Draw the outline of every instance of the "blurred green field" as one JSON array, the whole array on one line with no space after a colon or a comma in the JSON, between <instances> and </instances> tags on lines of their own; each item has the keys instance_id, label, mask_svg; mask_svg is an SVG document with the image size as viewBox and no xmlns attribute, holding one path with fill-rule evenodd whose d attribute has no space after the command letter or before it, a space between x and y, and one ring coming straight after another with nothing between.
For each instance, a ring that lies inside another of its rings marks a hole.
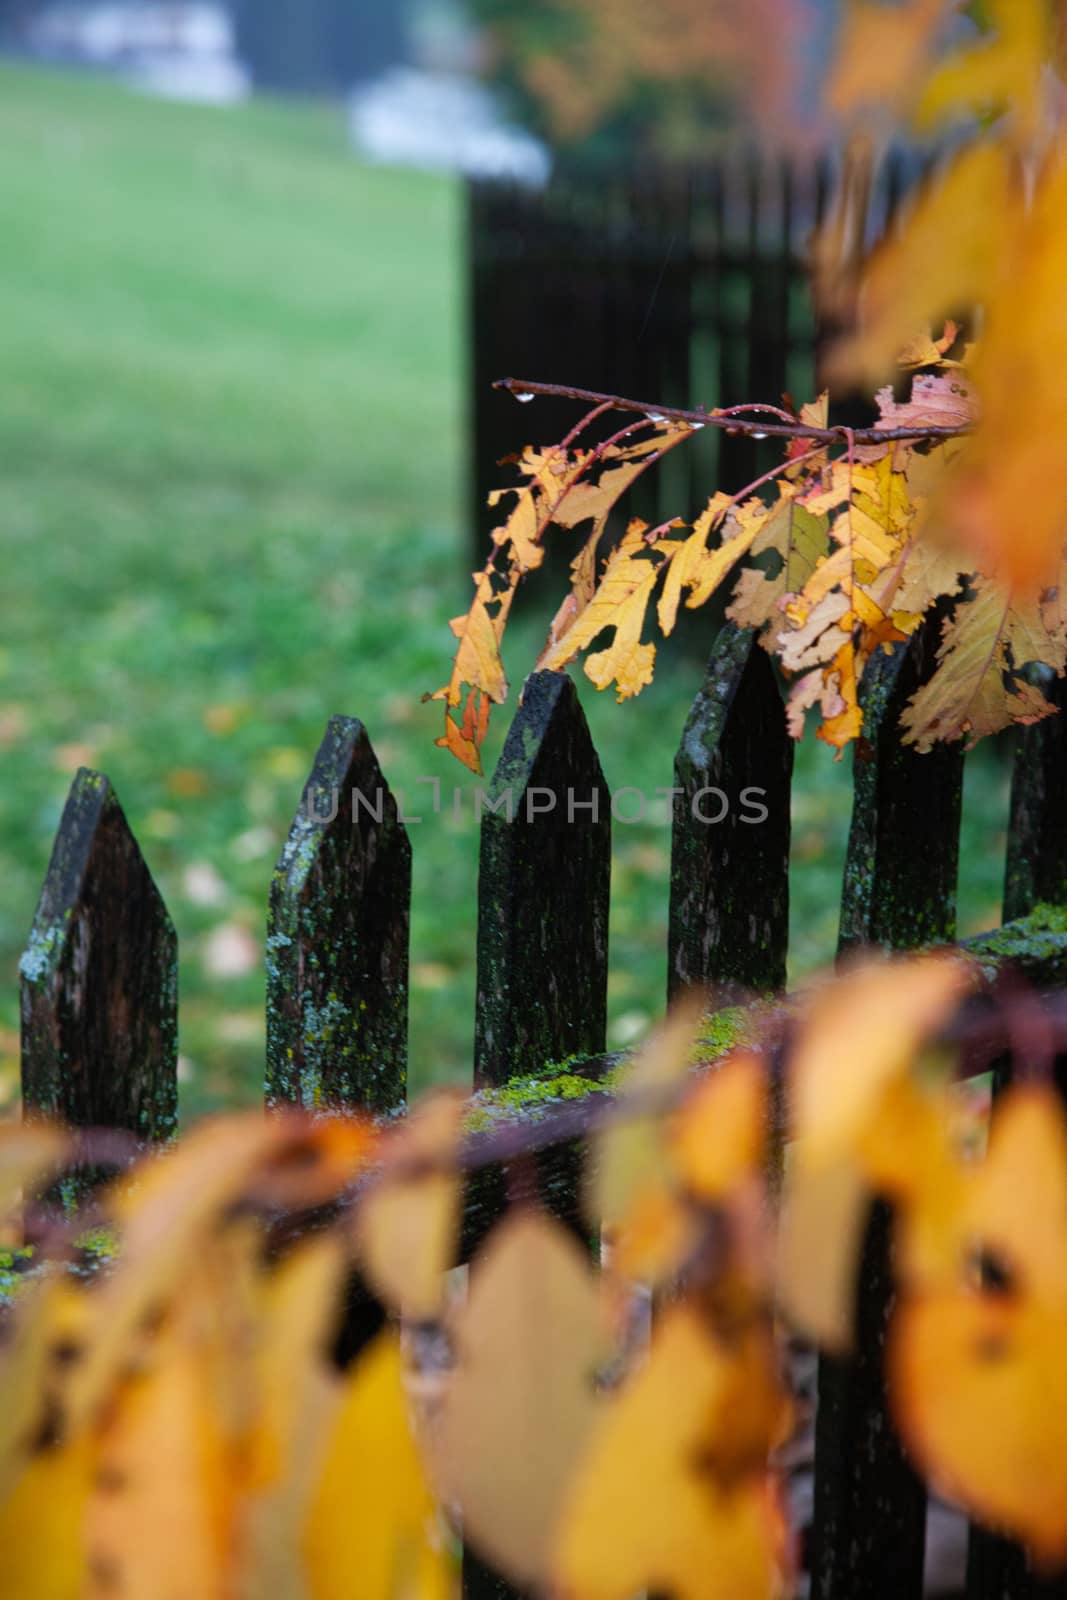
<instances>
[{"instance_id":1,"label":"blurred green field","mask_svg":"<svg viewBox=\"0 0 1067 1600\"><path fill-rule=\"evenodd\" d=\"M232 112L151 104L102 82L0 68L0 339L0 536L4 589L0 661L0 1098L17 1095L17 965L71 774L83 762L110 774L170 907L181 939L181 1086L186 1113L255 1100L262 1090L262 921L271 869L327 717L341 711L364 718L389 778L414 800L420 775L469 789L474 782L433 746L438 714L419 700L447 676L448 618L467 604L467 538L462 525L463 367L461 189L450 179L364 168L348 154L340 111L261 103ZM412 828L415 865L412 966L412 1079L417 1084L468 1073L472 1017L476 840L471 803ZM662 1004L669 836L662 820L616 830L610 1036L618 1044L639 1033ZM806 971L833 953L850 772L810 741L802 748L795 816L794 971ZM609 785L665 785L697 666L667 658L657 684L632 707L585 693ZM966 930L997 921L1006 787L1003 765L988 755L969 779L962 910ZM516 683L532 660L537 618L521 619L507 657Z\"/></svg>"}]
</instances>

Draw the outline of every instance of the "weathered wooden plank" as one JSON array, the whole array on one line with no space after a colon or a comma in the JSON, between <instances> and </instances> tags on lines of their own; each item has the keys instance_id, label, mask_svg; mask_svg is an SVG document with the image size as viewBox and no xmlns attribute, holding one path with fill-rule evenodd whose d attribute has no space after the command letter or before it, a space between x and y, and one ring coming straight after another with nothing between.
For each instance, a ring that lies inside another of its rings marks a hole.
<instances>
[{"instance_id":1,"label":"weathered wooden plank","mask_svg":"<svg viewBox=\"0 0 1067 1600\"><path fill-rule=\"evenodd\" d=\"M610 798L572 680L562 674L538 671L529 678L487 795L482 819L479 869L475 1086L497 1083L575 1054L594 1054L605 1047L608 913L610 873Z\"/></svg>"},{"instance_id":2,"label":"weathered wooden plank","mask_svg":"<svg viewBox=\"0 0 1067 1600\"><path fill-rule=\"evenodd\" d=\"M1064 796L1067 791L1067 678L1057 678L1051 669L1041 668L1037 680L1046 698L1059 707L1059 714L1028 727L1017 729L1005 871L1003 914L1005 922L1025 915L1041 902L1059 906L1067 905L1067 814L1064 809Z\"/></svg>"},{"instance_id":3,"label":"weathered wooden plank","mask_svg":"<svg viewBox=\"0 0 1067 1600\"><path fill-rule=\"evenodd\" d=\"M923 1589L926 1501L924 1487L907 1462L886 1414L884 1368L885 1336L892 1305L889 1241L891 1217L887 1206L875 1204L859 1268L854 1355L846 1359L820 1360L816 1432L811 1596L817 1600L919 1600Z\"/></svg>"},{"instance_id":4,"label":"weathered wooden plank","mask_svg":"<svg viewBox=\"0 0 1067 1600\"><path fill-rule=\"evenodd\" d=\"M405 1101L406 1079L411 850L407 835L364 728L358 720L339 716L331 718L307 783L303 804L295 817L276 868L271 889L267 944L267 1104L296 1103L309 1109L358 1108L378 1113L392 1112Z\"/></svg>"},{"instance_id":5,"label":"weathered wooden plank","mask_svg":"<svg viewBox=\"0 0 1067 1600\"><path fill-rule=\"evenodd\" d=\"M899 718L907 702L933 670L941 619L936 615L905 645L897 646L889 656L880 650L868 665L859 694L865 724L854 762L854 803L845 870L839 945L842 954L865 944L890 949L908 949L954 939L964 755L960 744L939 746L924 756L900 742Z\"/></svg>"},{"instance_id":6,"label":"weathered wooden plank","mask_svg":"<svg viewBox=\"0 0 1067 1600\"><path fill-rule=\"evenodd\" d=\"M74 1125L125 1128L147 1141L169 1138L177 1129L177 938L169 916L107 776L82 768L75 777L62 816L27 947L21 961L21 1064L23 1105L27 1115L44 1114Z\"/></svg>"},{"instance_id":7,"label":"weathered wooden plank","mask_svg":"<svg viewBox=\"0 0 1067 1600\"><path fill-rule=\"evenodd\" d=\"M853 815L846 861L839 946L842 955L868 945L904 950L954 938L963 751L956 745L921 756L901 744L899 718L908 699L932 671L940 627L936 616L906 645L872 660L861 688L865 741L856 754ZM877 1206L868 1230L858 1285L856 1353L847 1358L820 1358L816 1443L816 1492L813 1534L812 1593L816 1600L850 1600L859 1593L872 1600L916 1600L921 1596L926 1516L925 1491L907 1462L889 1417L884 1378L885 1334L893 1304L889 1212Z\"/></svg>"},{"instance_id":8,"label":"weathered wooden plank","mask_svg":"<svg viewBox=\"0 0 1067 1600\"><path fill-rule=\"evenodd\" d=\"M724 1005L745 994L773 991L784 987L788 941L790 808L793 743L787 733L781 697L769 659L757 643L755 632L727 623L718 633L703 685L692 706L674 764L675 784L668 947L668 994L693 984L710 986Z\"/></svg>"},{"instance_id":9,"label":"weathered wooden plank","mask_svg":"<svg viewBox=\"0 0 1067 1600\"><path fill-rule=\"evenodd\" d=\"M477 1006L475 1034L475 1086L502 1085L519 1074L538 1072L547 1063L603 1050L606 1025L608 903L610 880L610 798L572 680L561 673L538 672L529 678L491 783L482 820L479 886ZM477 1174L467 1187L463 1253L471 1253L503 1212L516 1181L580 1233L585 1227L577 1209L583 1148L577 1142L545 1150L534 1159L493 1166ZM462 1588L466 1600L518 1600L519 1593L472 1552L466 1553Z\"/></svg>"}]
</instances>

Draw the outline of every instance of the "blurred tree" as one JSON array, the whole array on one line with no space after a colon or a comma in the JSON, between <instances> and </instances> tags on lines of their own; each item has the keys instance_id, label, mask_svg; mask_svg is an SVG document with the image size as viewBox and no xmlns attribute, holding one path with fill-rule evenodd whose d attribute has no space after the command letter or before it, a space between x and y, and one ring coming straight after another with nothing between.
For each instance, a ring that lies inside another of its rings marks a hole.
<instances>
[{"instance_id":1,"label":"blurred tree","mask_svg":"<svg viewBox=\"0 0 1067 1600\"><path fill-rule=\"evenodd\" d=\"M623 151L682 157L707 147L710 138L742 120L765 131L785 125L799 56L800 7L789 0L662 0L654 7L645 0L470 0L471 12L486 31L490 73L520 104L526 121L559 147L617 155Z\"/></svg>"},{"instance_id":2,"label":"blurred tree","mask_svg":"<svg viewBox=\"0 0 1067 1600\"><path fill-rule=\"evenodd\" d=\"M398 0L383 5L382 0L232 0L239 48L258 86L285 91L315 93L344 91L356 82L369 80L406 57L408 47L407 6Z\"/></svg>"}]
</instances>

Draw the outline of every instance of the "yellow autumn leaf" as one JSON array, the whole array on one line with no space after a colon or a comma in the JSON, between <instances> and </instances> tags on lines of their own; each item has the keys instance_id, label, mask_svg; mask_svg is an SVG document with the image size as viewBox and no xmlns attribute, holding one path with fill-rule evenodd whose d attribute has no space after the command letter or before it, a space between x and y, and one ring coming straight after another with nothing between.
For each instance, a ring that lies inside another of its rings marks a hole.
<instances>
[{"instance_id":1,"label":"yellow autumn leaf","mask_svg":"<svg viewBox=\"0 0 1067 1600\"><path fill-rule=\"evenodd\" d=\"M1038 183L1032 207L1025 217L1005 219L1000 247L1004 257L1003 277L986 305L987 320L971 370L981 398L978 428L956 471L946 481L940 503L945 520L972 554L972 560L1025 600L1054 582L1067 529L1067 484L1057 430L1049 424L1059 404L1067 361L1067 315L1062 288L1067 270L1067 155L1061 149Z\"/></svg>"},{"instance_id":2,"label":"yellow autumn leaf","mask_svg":"<svg viewBox=\"0 0 1067 1600\"><path fill-rule=\"evenodd\" d=\"M797 1042L791 1063L792 1102L798 1158L817 1166L854 1151L869 1122L877 1116L882 1097L891 1083L909 1071L922 1044L961 1000L973 979L969 965L956 955L928 955L870 960L856 965L835 980L813 986L800 1005Z\"/></svg>"},{"instance_id":3,"label":"yellow autumn leaf","mask_svg":"<svg viewBox=\"0 0 1067 1600\"><path fill-rule=\"evenodd\" d=\"M607 627L614 628L613 645L586 658L585 672L600 690L615 680L620 700L636 694L651 681L656 647L640 641L647 608L663 563L651 559L643 523L632 523L620 544L612 551L599 586L590 601L538 663L548 670L560 670Z\"/></svg>"},{"instance_id":4,"label":"yellow autumn leaf","mask_svg":"<svg viewBox=\"0 0 1067 1600\"><path fill-rule=\"evenodd\" d=\"M0 1594L13 1600L85 1600L87 1508L95 1469L91 1442L84 1432L38 1449L30 1456L10 1492L0 1502Z\"/></svg>"},{"instance_id":5,"label":"yellow autumn leaf","mask_svg":"<svg viewBox=\"0 0 1067 1600\"><path fill-rule=\"evenodd\" d=\"M1013 603L1010 594L990 579L978 580L973 597L945 620L937 656L939 670L913 695L900 719L904 742L927 752L936 740L967 738L969 745L1012 722L1032 723L1052 714L1054 708L1037 687L1017 676L1006 686L1005 675L1010 667L1018 671L1027 663L1039 659L1062 670L1067 639L1048 633L1036 601Z\"/></svg>"},{"instance_id":6,"label":"yellow autumn leaf","mask_svg":"<svg viewBox=\"0 0 1067 1600\"><path fill-rule=\"evenodd\" d=\"M267 1489L276 1483L288 1469L294 1441L301 1428L300 1409L305 1402L301 1391L306 1374L324 1360L339 1315L346 1262L341 1242L335 1233L304 1243L276 1268L261 1287L255 1355L257 1402L251 1441L247 1449L247 1482L252 1489Z\"/></svg>"},{"instance_id":7,"label":"yellow autumn leaf","mask_svg":"<svg viewBox=\"0 0 1067 1600\"><path fill-rule=\"evenodd\" d=\"M985 0L987 31L978 41L953 53L924 83L915 110L915 123L920 130L929 131L948 119L1009 111L1013 126L1011 131L1022 147L1028 145L1038 134L1042 111L1042 75L1052 52L1051 19L1048 0Z\"/></svg>"},{"instance_id":8,"label":"yellow autumn leaf","mask_svg":"<svg viewBox=\"0 0 1067 1600\"><path fill-rule=\"evenodd\" d=\"M411 1429L404 1388L401 1352L396 1334L386 1331L361 1353L344 1383L301 1539L310 1600L423 1600L455 1600L454 1565L445 1531Z\"/></svg>"},{"instance_id":9,"label":"yellow autumn leaf","mask_svg":"<svg viewBox=\"0 0 1067 1600\"><path fill-rule=\"evenodd\" d=\"M827 686L831 688L834 698L824 704L824 719L817 732L817 736L837 751L839 757L844 747L858 737L862 731L863 717L858 701L858 677L856 652L851 640L847 640L839 649L825 675Z\"/></svg>"},{"instance_id":10,"label":"yellow autumn leaf","mask_svg":"<svg viewBox=\"0 0 1067 1600\"><path fill-rule=\"evenodd\" d=\"M340 1237L332 1232L301 1245L261 1283L256 1329L254 1413L242 1452L241 1600L306 1600L300 1539L327 1434L336 1410L336 1380L326 1361L328 1345L335 1331L345 1272L345 1254Z\"/></svg>"},{"instance_id":11,"label":"yellow autumn leaf","mask_svg":"<svg viewBox=\"0 0 1067 1600\"><path fill-rule=\"evenodd\" d=\"M204 1600L227 1600L232 1590L231 1562L236 1524L236 1458L229 1451L217 1416L212 1383L199 1344L195 1318L185 1314L144 1349L140 1368L124 1379L110 1399L107 1415L95 1449L93 1488L88 1515L88 1600Z\"/></svg>"},{"instance_id":12,"label":"yellow autumn leaf","mask_svg":"<svg viewBox=\"0 0 1067 1600\"><path fill-rule=\"evenodd\" d=\"M678 1169L670 1155L663 1105L640 1106L642 1099L655 1101L683 1082L690 1069L697 1029L703 1012L703 1000L695 993L684 997L639 1049L620 1077L617 1093L618 1115L594 1138L585 1186L585 1211L593 1226L601 1226L611 1250L611 1267L622 1276L655 1281L673 1274L697 1238L695 1224L681 1192Z\"/></svg>"},{"instance_id":13,"label":"yellow autumn leaf","mask_svg":"<svg viewBox=\"0 0 1067 1600\"><path fill-rule=\"evenodd\" d=\"M840 1352L850 1349L855 1335L856 1283L857 1269L872 1202L870 1185L857 1160L845 1152L832 1161L814 1167L797 1158L796 1150L787 1151L784 1187L775 1238L775 1281L779 1311L798 1332L827 1351Z\"/></svg>"},{"instance_id":14,"label":"yellow autumn leaf","mask_svg":"<svg viewBox=\"0 0 1067 1600\"><path fill-rule=\"evenodd\" d=\"M1067 1310L1002 1298L938 1291L905 1303L892 1322L889 1349L889 1376L895 1419L910 1453L938 1491L982 1520L1027 1543L1036 1558L1058 1564L1067 1556L1067 1452L1064 1448L1063 1416L1067 1413L1067 1381L1062 1356L1067 1333Z\"/></svg>"},{"instance_id":15,"label":"yellow autumn leaf","mask_svg":"<svg viewBox=\"0 0 1067 1600\"><path fill-rule=\"evenodd\" d=\"M357 1214L357 1236L361 1259L368 1279L377 1294L405 1317L427 1321L441 1314L444 1298L444 1275L457 1259L462 1183L455 1164L467 1103L463 1094L445 1091L429 1096L415 1105L407 1119L387 1140L381 1150L382 1165L377 1180L362 1197ZM403 1164L421 1161L449 1164L453 1168L403 1176Z\"/></svg>"},{"instance_id":16,"label":"yellow autumn leaf","mask_svg":"<svg viewBox=\"0 0 1067 1600\"><path fill-rule=\"evenodd\" d=\"M129 1180L112 1188L107 1203L120 1228L123 1246L118 1261L93 1298L93 1334L84 1360L71 1376L69 1399L75 1419L84 1417L98 1404L127 1354L130 1338L149 1312L167 1304L219 1216L256 1179L264 1184L264 1198L292 1198L310 1184L310 1193L319 1197L323 1155L330 1183L341 1175L349 1182L369 1155L374 1139L367 1126L350 1119L336 1131L328 1119L317 1125L300 1116L249 1114L202 1123L184 1137L177 1149L168 1149L140 1162Z\"/></svg>"},{"instance_id":17,"label":"yellow autumn leaf","mask_svg":"<svg viewBox=\"0 0 1067 1600\"><path fill-rule=\"evenodd\" d=\"M1067 1460L1063 1422L1067 1399L1062 1353L1067 1335L1067 1274L1062 1245L1067 1218L1067 1117L1053 1088L1033 1085L1009 1089L995 1109L988 1153L963 1189L953 1216L941 1223L949 1245L940 1255L940 1270L903 1297L890 1328L889 1377L894 1414L909 1449L934 1485L978 1517L1026 1543L1038 1563L1060 1564L1067 1555ZM989 1261L992 1273L980 1276L978 1262ZM921 1192L911 1202L912 1209L926 1203Z\"/></svg>"},{"instance_id":18,"label":"yellow autumn leaf","mask_svg":"<svg viewBox=\"0 0 1067 1600\"><path fill-rule=\"evenodd\" d=\"M923 191L903 227L880 244L864 270L860 306L860 330L832 353L831 366L837 380L878 380L918 330L959 309L984 302L1000 280L1004 267L1004 239L1022 223L1022 202L1009 159L998 143L978 141L961 151L945 174L937 178Z\"/></svg>"},{"instance_id":19,"label":"yellow autumn leaf","mask_svg":"<svg viewBox=\"0 0 1067 1600\"><path fill-rule=\"evenodd\" d=\"M714 497L695 524L693 533L676 551L670 560L658 609L659 626L665 637L673 631L682 589L691 590L685 606L690 609L700 608L719 586L739 559L750 551L772 515L760 500L752 500L741 506L735 506L729 497L721 493ZM725 536L716 548L707 549L707 540L712 530L721 528ZM786 505L793 491L783 484L780 489L780 509Z\"/></svg>"},{"instance_id":20,"label":"yellow autumn leaf","mask_svg":"<svg viewBox=\"0 0 1067 1600\"><path fill-rule=\"evenodd\" d=\"M738 1356L715 1341L691 1307L669 1306L654 1334L648 1361L615 1394L607 1396L567 1503L554 1555L553 1578L562 1600L629 1600L640 1592L669 1593L673 1600L764 1600L788 1592L782 1518L764 1462L784 1423L785 1409L766 1345ZM716 1451L734 1433L746 1434L755 1458L740 1466L732 1450L716 1470Z\"/></svg>"},{"instance_id":21,"label":"yellow autumn leaf","mask_svg":"<svg viewBox=\"0 0 1067 1600\"><path fill-rule=\"evenodd\" d=\"M750 552L753 558L773 549L781 558L781 568L776 576L769 576L759 567L747 566L740 571L726 615L739 626L765 627L776 622L780 626L785 598L803 591L818 565L827 556L829 548L829 526L827 515L818 515L792 495L783 495L780 490L779 502L753 541Z\"/></svg>"},{"instance_id":22,"label":"yellow autumn leaf","mask_svg":"<svg viewBox=\"0 0 1067 1600\"><path fill-rule=\"evenodd\" d=\"M568 1496L571 1476L594 1419L594 1378L604 1354L600 1303L590 1262L571 1233L547 1216L520 1209L495 1228L472 1266L469 1297L455 1324L457 1363L446 1393L434 1442L435 1469L448 1498L458 1502L466 1535L493 1565L524 1586L546 1581L551 1542Z\"/></svg>"}]
</instances>

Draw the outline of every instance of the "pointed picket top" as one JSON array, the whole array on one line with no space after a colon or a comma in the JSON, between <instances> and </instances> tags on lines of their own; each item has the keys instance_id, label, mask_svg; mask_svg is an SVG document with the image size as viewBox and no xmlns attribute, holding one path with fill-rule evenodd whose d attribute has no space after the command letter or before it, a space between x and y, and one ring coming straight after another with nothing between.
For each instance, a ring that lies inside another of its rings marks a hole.
<instances>
[{"instance_id":1,"label":"pointed picket top","mask_svg":"<svg viewBox=\"0 0 1067 1600\"><path fill-rule=\"evenodd\" d=\"M165 906L107 776L82 767L74 779L61 820L26 951L21 959L22 1089L24 1108L74 1125L124 1128L147 1140L170 1138L177 1129L177 937Z\"/></svg>"},{"instance_id":2,"label":"pointed picket top","mask_svg":"<svg viewBox=\"0 0 1067 1600\"><path fill-rule=\"evenodd\" d=\"M790 813L793 742L788 735L781 696L769 658L757 643L755 631L726 623L717 636L703 684L690 710L674 765L675 782L668 948L668 995L692 984L710 989L719 1005L785 987L788 940Z\"/></svg>"},{"instance_id":3,"label":"pointed picket top","mask_svg":"<svg viewBox=\"0 0 1067 1600\"><path fill-rule=\"evenodd\" d=\"M611 800L573 682L565 674L541 671L529 677L483 806L479 869L475 1084L498 1084L574 1054L594 1054L604 1049L606 1022L608 915L610 879Z\"/></svg>"},{"instance_id":4,"label":"pointed picket top","mask_svg":"<svg viewBox=\"0 0 1067 1600\"><path fill-rule=\"evenodd\" d=\"M375 1112L391 1112L404 1103L406 1085L411 854L408 836L362 723L337 715L329 723L275 871L271 889L267 944L267 1103L297 1103L309 1109L364 1109Z\"/></svg>"},{"instance_id":5,"label":"pointed picket top","mask_svg":"<svg viewBox=\"0 0 1067 1600\"><path fill-rule=\"evenodd\" d=\"M866 945L905 950L954 940L963 777L962 743L939 745L924 755L901 742L900 717L906 703L934 671L943 611L935 611L908 642L896 646L889 655L880 649L867 667L860 688L864 735L855 748L853 809L844 876L839 943L841 954Z\"/></svg>"}]
</instances>

